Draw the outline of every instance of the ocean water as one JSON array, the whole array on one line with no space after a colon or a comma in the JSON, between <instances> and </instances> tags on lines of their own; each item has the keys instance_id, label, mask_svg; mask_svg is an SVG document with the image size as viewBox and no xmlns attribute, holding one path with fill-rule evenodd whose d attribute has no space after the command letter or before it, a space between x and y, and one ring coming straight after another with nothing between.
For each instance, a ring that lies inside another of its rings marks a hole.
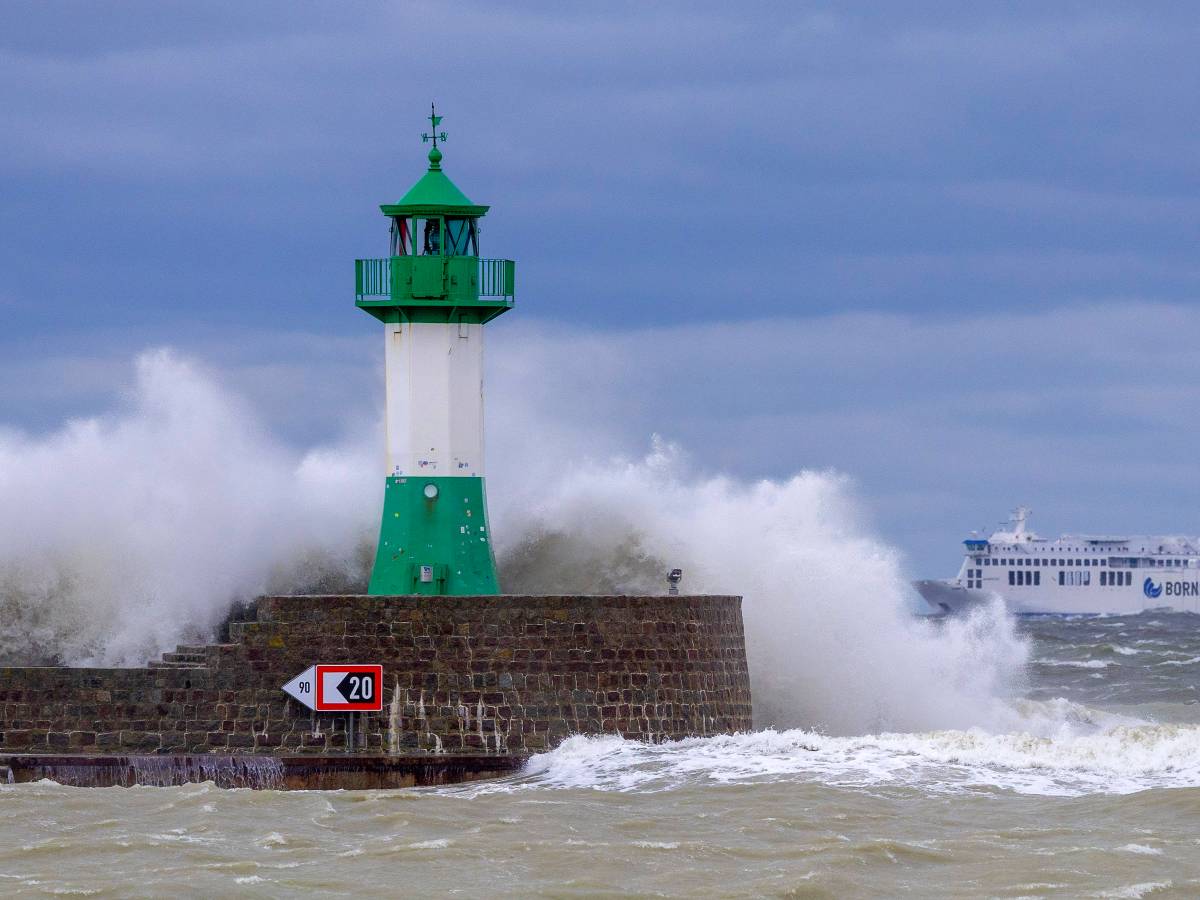
<instances>
[{"instance_id":1,"label":"ocean water","mask_svg":"<svg viewBox=\"0 0 1200 900\"><path fill-rule=\"evenodd\" d=\"M1200 896L1200 617L1149 613L1124 617L1023 619L1014 627L1029 652L1023 688L997 700L1009 712L1003 726L835 734L798 728L647 746L610 737L575 737L510 778L458 787L379 792L283 792L217 789L208 783L174 788L82 789L42 783L0 786L0 892L7 896L281 896L450 895L502 897L707 896L1131 897Z\"/></svg>"}]
</instances>

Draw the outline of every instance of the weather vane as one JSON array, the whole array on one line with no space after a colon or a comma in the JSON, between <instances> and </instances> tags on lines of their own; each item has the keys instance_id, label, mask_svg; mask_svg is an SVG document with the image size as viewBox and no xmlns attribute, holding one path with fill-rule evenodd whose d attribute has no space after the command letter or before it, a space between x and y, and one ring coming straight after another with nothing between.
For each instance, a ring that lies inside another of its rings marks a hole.
<instances>
[{"instance_id":1,"label":"weather vane","mask_svg":"<svg viewBox=\"0 0 1200 900\"><path fill-rule=\"evenodd\" d=\"M422 141L427 142L432 141L435 151L439 141L447 141L447 134L443 131L439 132L437 129L443 117L436 115L435 105L431 102L431 115L428 117L431 123L431 133L422 133Z\"/></svg>"}]
</instances>

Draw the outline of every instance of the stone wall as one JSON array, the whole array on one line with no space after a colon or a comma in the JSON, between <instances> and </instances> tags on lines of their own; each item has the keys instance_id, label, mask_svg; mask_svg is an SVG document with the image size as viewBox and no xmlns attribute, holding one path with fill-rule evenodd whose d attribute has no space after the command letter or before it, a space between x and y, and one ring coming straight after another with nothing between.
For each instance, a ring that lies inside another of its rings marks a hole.
<instances>
[{"instance_id":1,"label":"stone wall","mask_svg":"<svg viewBox=\"0 0 1200 900\"><path fill-rule=\"evenodd\" d=\"M347 751L397 755L425 751L518 754L548 749L572 733L612 733L653 741L750 729L752 711L739 597L726 596L626 597L513 596L433 598L421 597L303 596L262 598L255 621L233 623L229 642L165 655L171 667L137 669L0 668L0 753L205 753L322 754ZM356 715L353 741L348 741L347 715L315 715L280 691L285 682L313 663L381 663L384 668L384 712Z\"/></svg>"}]
</instances>

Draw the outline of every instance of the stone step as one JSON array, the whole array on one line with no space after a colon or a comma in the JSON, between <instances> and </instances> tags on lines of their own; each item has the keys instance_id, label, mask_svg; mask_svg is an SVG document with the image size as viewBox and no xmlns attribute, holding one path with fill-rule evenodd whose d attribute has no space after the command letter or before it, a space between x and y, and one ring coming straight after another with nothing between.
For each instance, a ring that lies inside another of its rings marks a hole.
<instances>
[{"instance_id":1,"label":"stone step","mask_svg":"<svg viewBox=\"0 0 1200 900\"><path fill-rule=\"evenodd\" d=\"M148 668L155 669L191 669L206 668L202 663L190 662L176 662L161 660L151 660L148 664Z\"/></svg>"},{"instance_id":2,"label":"stone step","mask_svg":"<svg viewBox=\"0 0 1200 900\"><path fill-rule=\"evenodd\" d=\"M162 655L162 661L170 663L190 663L203 664L207 661L207 656L206 652L177 652L167 652Z\"/></svg>"},{"instance_id":3,"label":"stone step","mask_svg":"<svg viewBox=\"0 0 1200 900\"><path fill-rule=\"evenodd\" d=\"M206 645L177 645L174 653L181 654L198 654L202 656L206 654Z\"/></svg>"}]
</instances>

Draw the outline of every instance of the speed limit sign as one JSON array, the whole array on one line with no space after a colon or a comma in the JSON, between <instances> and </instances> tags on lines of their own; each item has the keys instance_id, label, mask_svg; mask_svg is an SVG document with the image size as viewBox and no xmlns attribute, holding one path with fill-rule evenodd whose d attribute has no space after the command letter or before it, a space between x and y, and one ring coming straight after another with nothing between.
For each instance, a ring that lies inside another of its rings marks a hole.
<instances>
[{"instance_id":1,"label":"speed limit sign","mask_svg":"<svg viewBox=\"0 0 1200 900\"><path fill-rule=\"evenodd\" d=\"M320 712L382 711L382 666L375 664L319 664L310 667L283 686L282 690L311 709Z\"/></svg>"}]
</instances>

